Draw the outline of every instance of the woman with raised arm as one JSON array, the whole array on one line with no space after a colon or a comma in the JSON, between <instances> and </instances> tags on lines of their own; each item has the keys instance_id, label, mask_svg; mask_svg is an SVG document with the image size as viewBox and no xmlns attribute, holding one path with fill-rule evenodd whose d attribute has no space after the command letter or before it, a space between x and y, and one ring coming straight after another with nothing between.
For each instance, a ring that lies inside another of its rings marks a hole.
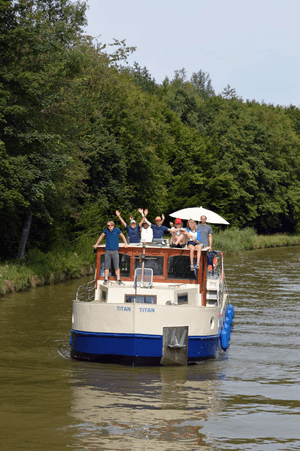
<instances>
[{"instance_id":1,"label":"woman with raised arm","mask_svg":"<svg viewBox=\"0 0 300 451\"><path fill-rule=\"evenodd\" d=\"M153 232L151 226L151 225L147 219L146 218L146 217L148 213L148 209L142 210L144 209L139 208L138 210L141 215L142 215L141 228L141 242L145 243L148 242L152 242L153 238Z\"/></svg>"}]
</instances>

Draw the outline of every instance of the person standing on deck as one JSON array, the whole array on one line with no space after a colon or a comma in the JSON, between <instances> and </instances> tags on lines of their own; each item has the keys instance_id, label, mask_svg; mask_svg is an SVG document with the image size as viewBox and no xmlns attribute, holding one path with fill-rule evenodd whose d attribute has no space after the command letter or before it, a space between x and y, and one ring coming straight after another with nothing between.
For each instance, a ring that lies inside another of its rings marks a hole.
<instances>
[{"instance_id":1,"label":"person standing on deck","mask_svg":"<svg viewBox=\"0 0 300 451\"><path fill-rule=\"evenodd\" d=\"M133 218L133 216L130 216L130 227L121 216L120 212L116 209L116 214L126 229L128 238L129 239L129 243L139 243L139 232L141 227L143 223L143 217L139 224L138 226Z\"/></svg>"},{"instance_id":2,"label":"person standing on deck","mask_svg":"<svg viewBox=\"0 0 300 451\"><path fill-rule=\"evenodd\" d=\"M125 237L121 230L116 227L113 221L107 221L107 227L99 237L96 243L93 247L96 249L99 244L102 240L104 236L106 236L105 259L105 278L103 284L106 285L108 284L108 280L109 272L112 262L113 263L115 270L118 285L124 285L120 278L119 259L119 234L124 242L124 247L127 248L127 242Z\"/></svg>"},{"instance_id":3,"label":"person standing on deck","mask_svg":"<svg viewBox=\"0 0 300 451\"><path fill-rule=\"evenodd\" d=\"M206 245L204 246L209 246L209 251L212 251L212 237L213 231L211 226L206 223L207 217L203 214L200 219L202 221L197 225L197 229L201 234L201 244Z\"/></svg>"}]
</instances>

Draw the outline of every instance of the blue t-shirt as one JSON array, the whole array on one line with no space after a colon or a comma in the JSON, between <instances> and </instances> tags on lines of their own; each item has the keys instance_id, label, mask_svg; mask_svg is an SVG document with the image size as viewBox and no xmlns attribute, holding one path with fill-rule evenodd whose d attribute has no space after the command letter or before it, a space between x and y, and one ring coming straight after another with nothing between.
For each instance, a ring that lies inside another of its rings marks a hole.
<instances>
[{"instance_id":1,"label":"blue t-shirt","mask_svg":"<svg viewBox=\"0 0 300 451\"><path fill-rule=\"evenodd\" d=\"M162 239L164 235L165 232L168 231L168 227L161 225L163 226L158 226L154 224L151 224L151 226L153 230L153 239Z\"/></svg>"},{"instance_id":2,"label":"blue t-shirt","mask_svg":"<svg viewBox=\"0 0 300 451\"><path fill-rule=\"evenodd\" d=\"M118 250L119 248L119 240L118 235L122 233L120 229L116 227L113 227L115 228L111 231L107 228L105 229L103 233L106 235L106 245L105 249L108 250Z\"/></svg>"},{"instance_id":3,"label":"blue t-shirt","mask_svg":"<svg viewBox=\"0 0 300 451\"><path fill-rule=\"evenodd\" d=\"M130 243L139 243L139 234L140 226L138 225L134 228L128 225L126 225L126 228L128 236L130 240Z\"/></svg>"}]
</instances>

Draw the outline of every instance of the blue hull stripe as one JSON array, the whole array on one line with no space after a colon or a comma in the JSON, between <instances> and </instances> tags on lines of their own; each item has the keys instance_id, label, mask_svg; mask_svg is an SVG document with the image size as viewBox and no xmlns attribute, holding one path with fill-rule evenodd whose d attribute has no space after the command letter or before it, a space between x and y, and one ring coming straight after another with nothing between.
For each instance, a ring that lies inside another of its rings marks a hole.
<instances>
[{"instance_id":1,"label":"blue hull stripe","mask_svg":"<svg viewBox=\"0 0 300 451\"><path fill-rule=\"evenodd\" d=\"M153 357L162 358L163 337L159 335L127 334L97 333L85 332L72 330L70 340L71 350L73 354L75 353L104 356L114 355L134 357ZM196 360L215 356L217 352L219 344L219 336L190 336L188 339L188 359Z\"/></svg>"}]
</instances>

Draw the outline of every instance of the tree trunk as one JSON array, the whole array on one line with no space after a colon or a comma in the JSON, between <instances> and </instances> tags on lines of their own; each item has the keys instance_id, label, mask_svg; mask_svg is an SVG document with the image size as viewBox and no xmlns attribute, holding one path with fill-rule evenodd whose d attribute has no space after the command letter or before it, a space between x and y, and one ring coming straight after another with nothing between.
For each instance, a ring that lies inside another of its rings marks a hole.
<instances>
[{"instance_id":1,"label":"tree trunk","mask_svg":"<svg viewBox=\"0 0 300 451\"><path fill-rule=\"evenodd\" d=\"M26 215L22 231L21 239L18 250L17 259L19 259L23 258L25 251L26 246L31 226L32 218L32 212L31 212Z\"/></svg>"}]
</instances>

